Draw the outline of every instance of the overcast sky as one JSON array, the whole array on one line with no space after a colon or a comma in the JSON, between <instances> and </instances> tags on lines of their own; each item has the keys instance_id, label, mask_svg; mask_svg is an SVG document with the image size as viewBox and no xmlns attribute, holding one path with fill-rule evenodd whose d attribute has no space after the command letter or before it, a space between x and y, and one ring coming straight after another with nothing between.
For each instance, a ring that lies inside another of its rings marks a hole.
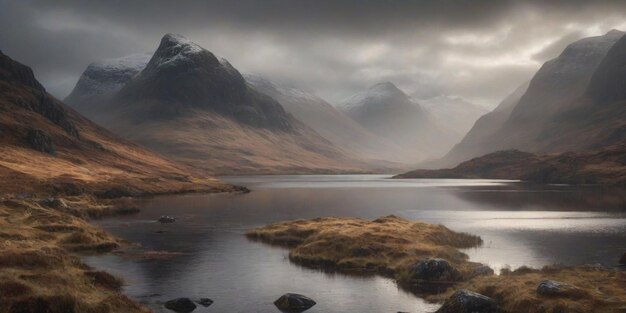
<instances>
[{"instance_id":1,"label":"overcast sky","mask_svg":"<svg viewBox=\"0 0 626 313\"><path fill-rule=\"evenodd\" d=\"M377 82L390 81L420 99L442 94L460 97L492 107L520 84L529 79L544 61L556 56L569 43L583 37L603 34L614 28L626 30L626 1L398 1L283 0L235 1L61 1L0 0L0 50L33 68L36 75L51 93L62 98L70 92L84 68L92 61L140 52L154 51L161 37L168 32L179 33L229 61L242 72L256 73L276 81L312 91L332 102L336 102Z\"/></svg>"}]
</instances>

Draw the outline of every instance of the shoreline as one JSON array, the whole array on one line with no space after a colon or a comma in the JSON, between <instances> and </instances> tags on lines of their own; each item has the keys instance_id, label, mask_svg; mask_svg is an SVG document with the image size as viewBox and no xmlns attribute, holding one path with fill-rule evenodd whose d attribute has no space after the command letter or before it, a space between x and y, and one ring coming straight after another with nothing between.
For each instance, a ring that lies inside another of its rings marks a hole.
<instances>
[{"instance_id":1,"label":"shoreline","mask_svg":"<svg viewBox=\"0 0 626 313\"><path fill-rule=\"evenodd\" d=\"M139 209L133 206L134 201L157 196L191 194L248 193L248 188L233 185L221 184L217 186L203 186L203 188L166 191L152 193L146 192L128 197L112 198L99 198L92 194L85 194L77 196L58 195L54 197L32 197L21 195L6 195L0 198L0 274L0 312L45 312L58 313L145 312L150 312L147 308L123 294L124 277L118 278L106 272L91 268L82 261L83 256L109 253L135 244L123 238L118 238L96 225L91 221L109 216L138 213Z\"/></svg>"}]
</instances>

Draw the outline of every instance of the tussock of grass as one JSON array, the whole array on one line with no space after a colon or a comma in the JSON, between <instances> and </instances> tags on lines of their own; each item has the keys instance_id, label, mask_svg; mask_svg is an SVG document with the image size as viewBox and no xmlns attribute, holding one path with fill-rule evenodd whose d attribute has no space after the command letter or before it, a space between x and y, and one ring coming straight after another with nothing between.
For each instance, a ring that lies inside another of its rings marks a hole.
<instances>
[{"instance_id":1,"label":"tussock of grass","mask_svg":"<svg viewBox=\"0 0 626 313\"><path fill-rule=\"evenodd\" d=\"M407 280L407 268L418 261L434 257L447 259L464 274L469 274L476 264L467 261L468 257L457 249L478 246L483 242L479 237L469 234L457 233L443 226L411 221L395 216L386 216L371 221L354 218L341 218L333 217L281 222L254 229L247 233L247 237L268 243L292 248L289 255L290 259L297 263L309 266L354 271L370 271L393 275L400 281Z\"/></svg>"},{"instance_id":2,"label":"tussock of grass","mask_svg":"<svg viewBox=\"0 0 626 313\"><path fill-rule=\"evenodd\" d=\"M623 312L626 307L626 273L596 266L563 267L555 266L550 266L540 269L532 269L524 267L514 271L504 271L498 276L483 276L474 278L457 286L457 287L474 291L494 299L504 312L519 313L557 313L564 312L575 313L598 312ZM542 296L537 294L536 290L540 282L546 280L554 280L576 287L560 296ZM442 301L455 291L450 290L443 294L431 296L428 300L435 301Z\"/></svg>"},{"instance_id":3,"label":"tussock of grass","mask_svg":"<svg viewBox=\"0 0 626 313\"><path fill-rule=\"evenodd\" d=\"M14 199L0 202L0 281L0 312L99 313L126 312L133 313L146 311L120 293L122 281L104 272L94 271L82 262L70 251L91 252L111 251L120 245L117 239L107 234L77 215L68 214L69 210L58 210L40 205L37 201ZM66 201L70 207L79 203L86 207L90 207L91 198L76 198ZM96 211L109 206L98 203L92 203L91 208Z\"/></svg>"}]
</instances>

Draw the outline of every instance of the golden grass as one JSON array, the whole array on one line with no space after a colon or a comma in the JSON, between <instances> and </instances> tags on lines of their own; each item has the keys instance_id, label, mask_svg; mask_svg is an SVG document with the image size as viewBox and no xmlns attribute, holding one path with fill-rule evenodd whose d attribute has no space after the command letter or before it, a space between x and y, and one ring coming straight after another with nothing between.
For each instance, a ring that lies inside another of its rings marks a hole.
<instances>
[{"instance_id":1,"label":"golden grass","mask_svg":"<svg viewBox=\"0 0 626 313\"><path fill-rule=\"evenodd\" d=\"M418 261L430 258L445 258L466 277L478 264L468 262L468 256L457 249L478 246L483 242L478 236L455 232L441 225L434 225L416 221L411 221L391 215L370 221L356 218L344 218L332 217L280 222L250 230L246 237L268 243L292 248L289 254L290 259L297 263L309 266L351 271L374 272L392 275L401 282L408 282L407 272L409 267Z\"/></svg>"},{"instance_id":2,"label":"golden grass","mask_svg":"<svg viewBox=\"0 0 626 313\"><path fill-rule=\"evenodd\" d=\"M523 267L514 271L503 271L499 276L479 276L455 286L474 291L494 299L504 312L519 313L558 313L562 312L581 313L596 312L609 313L626 312L626 273L596 266L563 267L553 266L548 266L539 270ZM573 285L576 289L562 296L542 296L537 294L536 290L539 283L544 280L553 280ZM445 293L428 297L432 301L442 301L452 294L455 290L450 290Z\"/></svg>"},{"instance_id":3,"label":"golden grass","mask_svg":"<svg viewBox=\"0 0 626 313\"><path fill-rule=\"evenodd\" d=\"M64 212L45 207L32 200L4 199L0 203L0 312L34 312L64 313L83 312L89 313L124 312L146 312L146 310L133 302L120 293L122 281L104 272L94 271L80 261L79 257L69 251L101 251L103 247L115 247L123 243L79 217ZM85 205L89 200L74 201L66 201L70 207L77 203ZM101 204L94 204L94 210L105 206Z\"/></svg>"}]
</instances>

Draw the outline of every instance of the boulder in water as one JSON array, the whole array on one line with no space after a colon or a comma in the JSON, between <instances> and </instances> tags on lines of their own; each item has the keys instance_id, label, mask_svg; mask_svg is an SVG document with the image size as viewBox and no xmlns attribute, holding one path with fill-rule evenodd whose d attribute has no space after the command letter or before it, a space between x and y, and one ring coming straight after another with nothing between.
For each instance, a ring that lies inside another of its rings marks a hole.
<instances>
[{"instance_id":1,"label":"boulder in water","mask_svg":"<svg viewBox=\"0 0 626 313\"><path fill-rule=\"evenodd\" d=\"M498 306L494 300L486 296L464 289L461 289L457 291L445 301L441 308L439 308L435 313L495 313L499 311Z\"/></svg>"},{"instance_id":2,"label":"boulder in water","mask_svg":"<svg viewBox=\"0 0 626 313\"><path fill-rule=\"evenodd\" d=\"M193 301L188 298L179 298L171 300L165 302L164 306L168 309L179 313L187 313L191 312L195 310L197 306L195 305Z\"/></svg>"},{"instance_id":3,"label":"boulder in water","mask_svg":"<svg viewBox=\"0 0 626 313\"><path fill-rule=\"evenodd\" d=\"M199 304L205 307L207 307L211 305L214 301L208 298L201 298L196 302Z\"/></svg>"},{"instance_id":4,"label":"boulder in water","mask_svg":"<svg viewBox=\"0 0 626 313\"><path fill-rule=\"evenodd\" d=\"M177 220L173 217L169 216L161 216L157 221L161 223L173 223Z\"/></svg>"},{"instance_id":5,"label":"boulder in water","mask_svg":"<svg viewBox=\"0 0 626 313\"><path fill-rule=\"evenodd\" d=\"M291 293L287 293L282 296L274 302L275 306L280 310L284 312L302 312L307 310L314 306L316 302L310 298L299 294Z\"/></svg>"}]
</instances>

